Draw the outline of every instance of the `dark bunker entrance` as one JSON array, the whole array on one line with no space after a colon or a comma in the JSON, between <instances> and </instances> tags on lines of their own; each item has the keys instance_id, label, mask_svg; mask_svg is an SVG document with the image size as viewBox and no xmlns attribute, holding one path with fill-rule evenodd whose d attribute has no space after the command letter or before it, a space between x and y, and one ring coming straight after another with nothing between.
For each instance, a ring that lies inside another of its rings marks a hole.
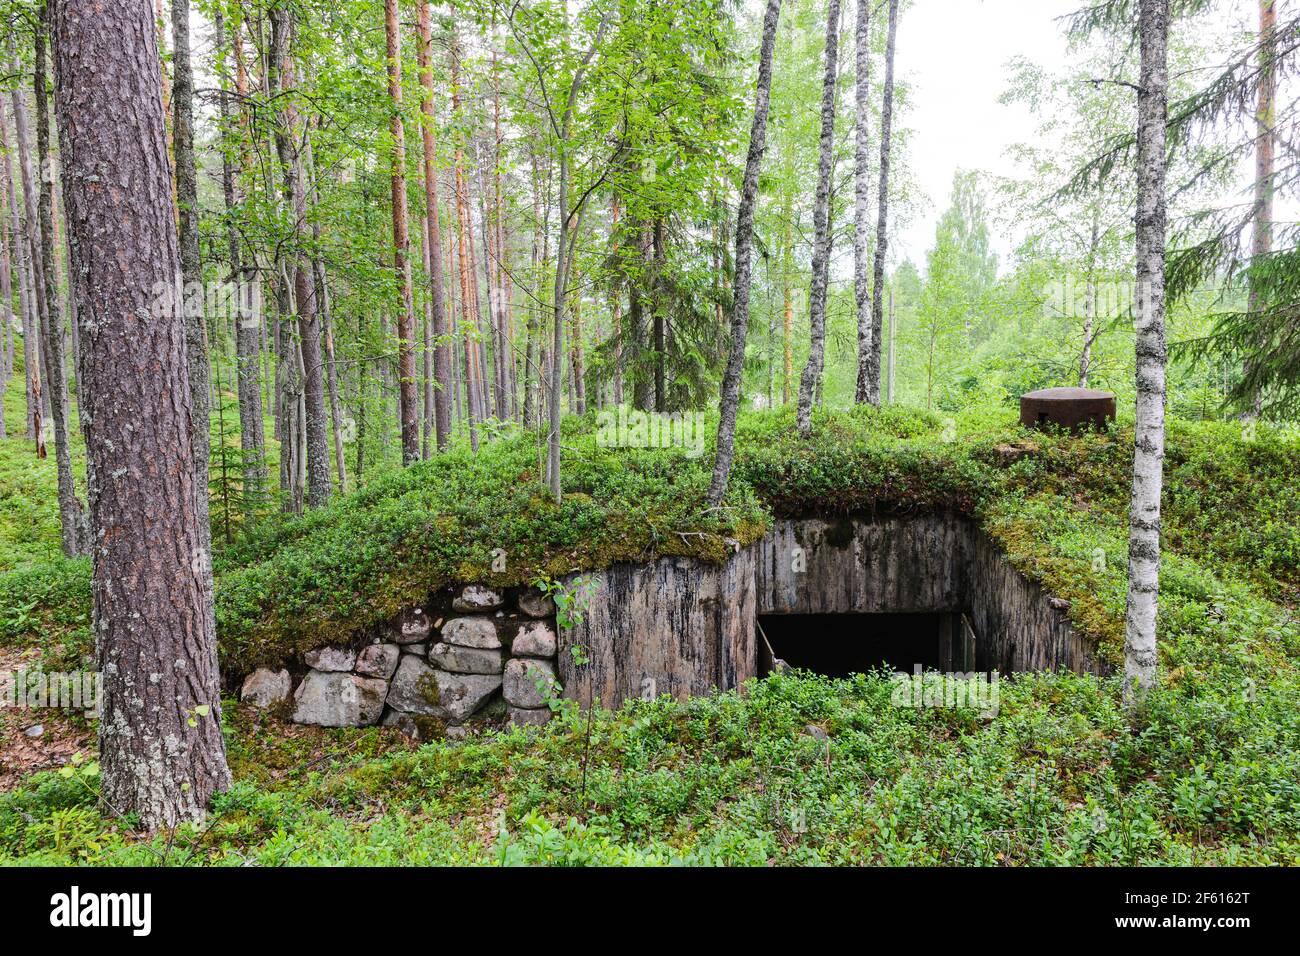
<instances>
[{"instance_id":1,"label":"dark bunker entrance","mask_svg":"<svg viewBox=\"0 0 1300 956\"><path fill-rule=\"evenodd\" d=\"M832 677L843 677L884 667L893 672L913 673L917 670L967 671L975 668L975 636L967 618L962 613L841 613L833 614L759 614L759 673L761 677L780 667L779 663Z\"/></svg>"}]
</instances>

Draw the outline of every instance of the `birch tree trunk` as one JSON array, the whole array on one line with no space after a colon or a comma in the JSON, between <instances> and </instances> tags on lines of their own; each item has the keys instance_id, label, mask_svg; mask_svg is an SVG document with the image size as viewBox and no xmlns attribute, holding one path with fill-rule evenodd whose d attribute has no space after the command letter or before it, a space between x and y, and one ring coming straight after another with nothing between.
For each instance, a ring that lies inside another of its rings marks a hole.
<instances>
[{"instance_id":1,"label":"birch tree trunk","mask_svg":"<svg viewBox=\"0 0 1300 956\"><path fill-rule=\"evenodd\" d=\"M1079 381L1079 388L1087 388L1090 371L1093 343L1096 336L1096 313L1097 291L1096 275L1100 229L1100 207L1093 209L1088 252L1088 271L1085 290L1083 344L1080 358Z\"/></svg>"},{"instance_id":2,"label":"birch tree trunk","mask_svg":"<svg viewBox=\"0 0 1300 956\"><path fill-rule=\"evenodd\" d=\"M898 0L890 0L886 48L884 85L881 124L880 167L877 206L878 212L873 277L872 310L872 344L873 356L869 371L873 372L867 382L866 401L876 405L880 404L880 345L882 334L884 310L883 294L885 265L888 246L888 195L890 172L892 121L894 86L894 66L898 11Z\"/></svg>"},{"instance_id":3,"label":"birch tree trunk","mask_svg":"<svg viewBox=\"0 0 1300 956\"><path fill-rule=\"evenodd\" d=\"M1273 62L1275 45L1276 21L1275 0L1259 0L1259 49L1260 75L1257 91L1254 217L1252 232L1252 261L1258 263L1271 252L1274 193L1274 166L1276 107L1276 68ZM1248 308L1253 314L1263 306L1256 283L1250 284ZM1258 415L1262 409L1263 394L1255 394L1253 401L1253 414Z\"/></svg>"},{"instance_id":4,"label":"birch tree trunk","mask_svg":"<svg viewBox=\"0 0 1300 956\"><path fill-rule=\"evenodd\" d=\"M5 178L14 268L18 280L20 309L22 316L27 416L24 435L38 444L38 457L44 457L43 437L37 333L39 326L30 275L30 247L25 238L19 211L8 140L3 98L0 97L0 157Z\"/></svg>"},{"instance_id":5,"label":"birch tree trunk","mask_svg":"<svg viewBox=\"0 0 1300 956\"><path fill-rule=\"evenodd\" d=\"M293 15L288 7L276 7L271 12L273 32L280 59L276 64L282 101L277 147L284 170L294 228L294 247L293 306L297 314L298 341L291 372L299 386L294 390L304 454L298 456L298 475L305 475L306 505L321 508L331 497L330 459L324 380L325 374L318 315L317 291L308 251L310 234L307 221L306 179L302 152L299 114L293 99L297 77L292 55ZM302 480L295 477L291 485L298 487ZM288 273L282 277L287 287Z\"/></svg>"},{"instance_id":6,"label":"birch tree trunk","mask_svg":"<svg viewBox=\"0 0 1300 956\"><path fill-rule=\"evenodd\" d=\"M731 338L728 360L722 383L716 457L708 497L710 507L718 507L725 497L734 455L735 428L741 389L748 327L753 251L753 219L763 155L766 147L766 132L772 77L772 64L781 0L768 0L765 10L755 95L755 107L738 211L735 239L735 257L734 298L731 319Z\"/></svg>"},{"instance_id":7,"label":"birch tree trunk","mask_svg":"<svg viewBox=\"0 0 1300 956\"><path fill-rule=\"evenodd\" d=\"M821 107L820 150L814 212L814 240L809 308L810 332L810 355L801 377L797 411L797 423L800 433L806 435L811 431L812 410L823 372L825 337L825 315L831 242L830 223L830 195L832 171L837 69L837 55L840 7L839 0L829 0L825 44L825 67Z\"/></svg>"},{"instance_id":8,"label":"birch tree trunk","mask_svg":"<svg viewBox=\"0 0 1300 956\"><path fill-rule=\"evenodd\" d=\"M1164 447L1164 413L1166 350L1164 326L1164 279L1166 218L1165 169L1168 76L1166 60L1169 0L1139 0L1139 33L1141 62L1138 101L1138 187L1136 225L1137 291L1135 459L1131 493L1125 651L1125 694L1132 703L1155 684L1157 663L1156 634L1161 551L1160 524Z\"/></svg>"},{"instance_id":9,"label":"birch tree trunk","mask_svg":"<svg viewBox=\"0 0 1300 956\"><path fill-rule=\"evenodd\" d=\"M868 268L870 168L869 148L870 116L870 7L873 0L858 0L855 28L855 111L854 298L858 329L858 363L855 402L861 404L870 400L870 384L873 378L878 381L881 351L873 330L869 297L871 284Z\"/></svg>"},{"instance_id":10,"label":"birch tree trunk","mask_svg":"<svg viewBox=\"0 0 1300 956\"><path fill-rule=\"evenodd\" d=\"M385 17L388 69L388 90L391 107L390 130L392 138L392 162L391 183L394 247L394 267L399 293L399 311L397 319L399 397L399 410L403 465L410 465L419 459L419 410L414 352L414 314L405 169L405 140L402 113L401 50L396 0L385 0Z\"/></svg>"},{"instance_id":11,"label":"birch tree trunk","mask_svg":"<svg viewBox=\"0 0 1300 956\"><path fill-rule=\"evenodd\" d=\"M83 416L95 548L93 559L93 624L103 685L99 739L102 800L114 814L138 813L146 830L201 818L211 796L230 785L220 722L220 695L209 561L199 514L184 322L175 309L159 308L158 289L177 289L181 268L168 165L164 115L157 89L158 50L149 0L126 0L112 5L93 0L59 0L53 20L58 115L75 290L82 321ZM101 188L109 177L119 185L113 190Z\"/></svg>"}]
</instances>

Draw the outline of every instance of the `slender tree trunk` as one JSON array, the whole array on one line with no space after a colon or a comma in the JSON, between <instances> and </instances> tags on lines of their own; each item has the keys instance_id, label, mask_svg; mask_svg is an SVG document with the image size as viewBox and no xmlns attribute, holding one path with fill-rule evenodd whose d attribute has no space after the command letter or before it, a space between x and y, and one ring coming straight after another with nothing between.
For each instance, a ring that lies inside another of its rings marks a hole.
<instances>
[{"instance_id":1,"label":"slender tree trunk","mask_svg":"<svg viewBox=\"0 0 1300 956\"><path fill-rule=\"evenodd\" d=\"M298 316L297 380L302 386L296 390L306 455L299 457L300 474L305 468L306 486L306 505L319 508L327 503L332 491L329 444L324 382L325 372L321 348L317 293L308 249L310 234L307 219L306 179L302 151L299 113L293 100L297 79L292 54L293 16L286 6L271 10L273 33L280 34L276 46L282 59L276 64L283 98L277 147L286 171L290 204L294 225L294 305Z\"/></svg>"},{"instance_id":2,"label":"slender tree trunk","mask_svg":"<svg viewBox=\"0 0 1300 956\"><path fill-rule=\"evenodd\" d=\"M735 427L741 391L748 326L752 263L753 215L766 140L766 130L772 78L772 64L781 0L768 0L765 11L759 61L754 114L736 225L734 297L731 319L731 338L728 360L722 383L716 457L708 497L711 508L720 506L725 496L734 454Z\"/></svg>"},{"instance_id":3,"label":"slender tree trunk","mask_svg":"<svg viewBox=\"0 0 1300 956\"><path fill-rule=\"evenodd\" d=\"M587 410L587 398L585 376L585 360L583 348L583 340L584 336L581 309L581 296L575 296L571 310L572 318L573 339L571 365L575 402L575 410L578 415L585 415Z\"/></svg>"},{"instance_id":4,"label":"slender tree trunk","mask_svg":"<svg viewBox=\"0 0 1300 956\"><path fill-rule=\"evenodd\" d=\"M193 109L194 86L189 35L190 0L171 0L173 47L172 132L182 280L184 292L188 372L193 403L194 452L197 480L202 492L199 505L201 524L208 528L208 470L210 450L210 377L199 240L199 212L194 148Z\"/></svg>"},{"instance_id":5,"label":"slender tree trunk","mask_svg":"<svg viewBox=\"0 0 1300 956\"><path fill-rule=\"evenodd\" d=\"M0 438L8 437L4 405L4 399L13 371L13 321L12 304L13 300L11 243L8 219L0 211ZM0 185L0 206L7 206L12 190L12 180L6 178Z\"/></svg>"},{"instance_id":6,"label":"slender tree trunk","mask_svg":"<svg viewBox=\"0 0 1300 956\"><path fill-rule=\"evenodd\" d=\"M1096 277L1100 224L1100 209L1094 209L1092 218L1088 254L1088 272L1085 290L1085 310L1083 336L1083 345L1080 358L1079 388L1087 388L1091 362L1092 348L1095 336L1097 286Z\"/></svg>"},{"instance_id":7,"label":"slender tree trunk","mask_svg":"<svg viewBox=\"0 0 1300 956\"><path fill-rule=\"evenodd\" d=\"M831 241L830 220L830 193L832 176L839 16L839 0L829 0L825 47L825 67L821 107L820 153L814 211L814 241L809 309L811 348L809 358L801 377L797 414L797 424L801 434L808 434L811 429L813 407L823 373L825 338L825 317Z\"/></svg>"},{"instance_id":8,"label":"slender tree trunk","mask_svg":"<svg viewBox=\"0 0 1300 956\"><path fill-rule=\"evenodd\" d=\"M184 322L179 314L156 308L157 288L174 288L181 265L168 171L164 116L156 85L158 52L148 0L105 4L96 0L59 0L53 26L59 120L75 289L83 324L83 414L95 548L92 579L98 668L103 676L100 728L101 799L116 814L138 813L146 830L201 818L210 798L230 785L220 721L220 691L209 563L197 502L201 494L194 462ZM116 171L117 189L101 188L106 169Z\"/></svg>"},{"instance_id":9,"label":"slender tree trunk","mask_svg":"<svg viewBox=\"0 0 1300 956\"><path fill-rule=\"evenodd\" d=\"M629 285L629 326L635 373L633 384L633 407L642 411L650 411L650 395L653 378L646 361L646 340L645 317L647 294L647 277L650 272L648 232L643 221L634 220L633 224L636 237L637 277Z\"/></svg>"},{"instance_id":10,"label":"slender tree trunk","mask_svg":"<svg viewBox=\"0 0 1300 956\"><path fill-rule=\"evenodd\" d=\"M39 321L33 288L30 279L30 247L23 229L18 206L17 193L19 187L15 183L11 162L3 98L0 97L0 158L5 179L10 231L14 253L13 259L18 280L20 310L22 314L26 396L26 438L37 443L38 457L45 457L42 419L41 382L39 372L38 341Z\"/></svg>"},{"instance_id":11,"label":"slender tree trunk","mask_svg":"<svg viewBox=\"0 0 1300 956\"><path fill-rule=\"evenodd\" d=\"M63 319L55 257L53 209L53 169L50 148L50 109L46 83L47 37L50 19L47 5L41 4L36 32L35 55L35 92L37 159L40 172L39 201L38 258L36 269L39 274L38 293L44 296L41 348L45 373L44 397L49 401L54 435L63 554L71 557L87 553L89 535L82 506L77 496L72 468L68 426L68 394L64 345ZM20 153L25 152L20 141L25 138L25 112L16 111L19 123Z\"/></svg>"},{"instance_id":12,"label":"slender tree trunk","mask_svg":"<svg viewBox=\"0 0 1300 956\"><path fill-rule=\"evenodd\" d=\"M854 297L858 331L858 361L855 402L861 404L870 401L870 384L874 377L878 382L881 352L878 340L874 337L870 304L870 277L868 273L870 173L869 141L870 123L870 10L873 0L858 0L855 28L855 87L854 250Z\"/></svg>"},{"instance_id":13,"label":"slender tree trunk","mask_svg":"<svg viewBox=\"0 0 1300 956\"><path fill-rule=\"evenodd\" d=\"M1277 75L1274 63L1275 50L1276 16L1275 0L1259 0L1259 45L1260 76L1257 90L1254 218L1252 232L1252 262L1258 264L1271 253L1274 194L1274 167ZM1253 314L1263 307L1257 283L1251 282L1248 307ZM1253 396L1253 412L1256 416L1262 411L1263 394Z\"/></svg>"},{"instance_id":14,"label":"slender tree trunk","mask_svg":"<svg viewBox=\"0 0 1300 956\"><path fill-rule=\"evenodd\" d=\"M463 335L465 394L465 408L469 428L472 450L478 450L478 425L484 416L479 401L479 387L474 371L474 341L477 328L473 318L476 294L472 293L468 245L470 232L463 146L458 135L453 160L455 210L457 222L457 248L460 290L460 324ZM454 28L450 38L450 55L453 117L459 120L461 111L460 92L460 50Z\"/></svg>"},{"instance_id":15,"label":"slender tree trunk","mask_svg":"<svg viewBox=\"0 0 1300 956\"><path fill-rule=\"evenodd\" d=\"M391 184L394 245L394 267L399 291L399 310L397 322L398 350L399 401L403 465L409 465L419 459L419 411L414 350L414 316L405 171L405 143L402 113L401 50L397 6L397 0L385 0L385 16L388 69L388 89L391 106L390 130L393 142Z\"/></svg>"},{"instance_id":16,"label":"slender tree trunk","mask_svg":"<svg viewBox=\"0 0 1300 956\"><path fill-rule=\"evenodd\" d=\"M347 493L347 476L343 435L343 416L336 365L333 323L327 275L324 262L318 254L310 260L316 293L326 376L326 392L329 408L335 470L340 493ZM310 207L315 211L320 195L317 170L310 136L304 143L305 162L311 196ZM313 215L312 232L314 242L319 250L322 236L319 219Z\"/></svg>"},{"instance_id":17,"label":"slender tree trunk","mask_svg":"<svg viewBox=\"0 0 1300 956\"><path fill-rule=\"evenodd\" d=\"M880 346L884 310L883 295L885 264L888 247L888 196L890 172L894 85L894 66L899 0L890 0L886 47L884 87L881 122L880 166L877 200L878 213L873 275L872 312L872 356L866 390L866 400L878 406L880 400Z\"/></svg>"},{"instance_id":18,"label":"slender tree trunk","mask_svg":"<svg viewBox=\"0 0 1300 956\"><path fill-rule=\"evenodd\" d=\"M888 371L887 388L887 400L889 404L893 404L895 400L895 381L897 340L896 335L896 317L893 290L891 288L889 296L889 307L888 311L889 333Z\"/></svg>"},{"instance_id":19,"label":"slender tree trunk","mask_svg":"<svg viewBox=\"0 0 1300 956\"><path fill-rule=\"evenodd\" d=\"M1135 448L1130 518L1125 654L1125 692L1131 702L1155 684L1157 661L1156 636L1161 551L1160 540L1161 495L1163 468L1166 347L1164 325L1165 298L1164 285L1166 219L1165 166L1168 76L1166 51L1170 0L1139 0L1139 30L1141 62L1138 102L1138 187L1136 227L1137 272L1136 405Z\"/></svg>"},{"instance_id":20,"label":"slender tree trunk","mask_svg":"<svg viewBox=\"0 0 1300 956\"><path fill-rule=\"evenodd\" d=\"M262 396L259 385L260 339L264 324L260 298L251 291L254 279L245 274L238 234L233 219L239 200L235 183L244 178L252 167L252 131L248 105L249 79L244 58L242 18L231 24L230 52L235 70L235 86L238 98L239 167L235 168L227 153L223 165L223 188L229 218L228 241L232 279L237 289L236 370L246 519L252 516L265 490L267 476ZM220 105L224 127L229 130L236 125L224 87Z\"/></svg>"},{"instance_id":21,"label":"slender tree trunk","mask_svg":"<svg viewBox=\"0 0 1300 956\"><path fill-rule=\"evenodd\" d=\"M615 405L622 405L624 400L623 377L623 345L621 292L617 282L612 282L610 293L610 303L612 334L614 338L613 359L613 401ZM618 234L620 218L620 207L618 196L611 196L610 208L611 218L611 234L614 238L611 256L616 262L619 257L619 249Z\"/></svg>"},{"instance_id":22,"label":"slender tree trunk","mask_svg":"<svg viewBox=\"0 0 1300 956\"><path fill-rule=\"evenodd\" d=\"M664 311L666 297L664 293L664 275L666 268L666 252L665 225L662 217L658 217L653 221L652 234L652 245L654 261L653 276L653 293L651 302L654 357L654 381L655 387L654 406L656 412L664 413L668 410L666 381L667 339L666 321Z\"/></svg>"}]
</instances>

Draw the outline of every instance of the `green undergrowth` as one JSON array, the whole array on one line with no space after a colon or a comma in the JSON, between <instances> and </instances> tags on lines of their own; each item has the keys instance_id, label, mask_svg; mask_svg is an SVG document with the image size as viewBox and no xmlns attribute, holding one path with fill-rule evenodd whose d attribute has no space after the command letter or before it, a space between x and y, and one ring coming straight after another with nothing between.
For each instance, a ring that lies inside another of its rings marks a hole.
<instances>
[{"instance_id":1,"label":"green undergrowth","mask_svg":"<svg viewBox=\"0 0 1300 956\"><path fill-rule=\"evenodd\" d=\"M543 732L514 730L414 747L391 731L301 729L227 703L226 735L236 782L204 828L148 838L96 806L98 779L81 765L34 776L0 798L0 862L146 865L838 863L981 865L1300 864L1300 628L1292 618L1299 590L1295 435L1265 427L1174 421L1170 424L1159 633L1160 683L1136 719L1124 714L1116 679L1046 673L1003 678L996 711L899 706L886 673L836 680L805 674L776 675L734 692L687 701L637 702L587 719L567 710ZM702 508L711 454L600 448L592 422L572 421L565 434L566 503L556 507L537 486L536 444L525 435L384 476L357 494L307 518L272 523L217 563L221 643L228 662L262 660L375 621L448 579L484 579L506 584L653 554L690 554L719 561L735 541L753 541L775 514L906 514L953 509L971 515L1020 569L1071 603L1069 614L1113 662L1119 660L1125 595L1131 424L1080 438L1023 431L1002 411L945 421L922 413L887 409L822 414L811 440L799 439L788 412L742 416L733 489L721 513ZM87 626L89 591L85 563L33 564L0 578L0 641L74 647ZM490 572L495 547L508 555L505 575Z\"/></svg>"},{"instance_id":2,"label":"green undergrowth","mask_svg":"<svg viewBox=\"0 0 1300 956\"><path fill-rule=\"evenodd\" d=\"M618 713L564 714L541 732L514 730L412 747L384 729L321 731L286 726L228 704L227 738L236 784L216 800L206 825L149 837L97 807L98 777L78 767L36 775L0 799L0 863L97 865L770 864L1003 865L1295 864L1300 861L1300 689L1293 666L1247 695L1230 675L1243 648L1227 645L1203 673L1171 681L1153 693L1136 733L1119 705L1116 683L1068 674L1023 675L1000 682L997 714L897 706L889 677L881 672L838 680L804 674L775 675L736 692L686 701L631 702Z\"/></svg>"}]
</instances>

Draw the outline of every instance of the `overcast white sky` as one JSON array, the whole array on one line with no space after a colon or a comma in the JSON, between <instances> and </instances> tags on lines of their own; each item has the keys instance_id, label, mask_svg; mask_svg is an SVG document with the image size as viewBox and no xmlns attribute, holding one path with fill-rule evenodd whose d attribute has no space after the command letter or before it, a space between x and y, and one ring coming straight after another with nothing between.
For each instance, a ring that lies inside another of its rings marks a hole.
<instances>
[{"instance_id":1,"label":"overcast white sky","mask_svg":"<svg viewBox=\"0 0 1300 956\"><path fill-rule=\"evenodd\" d=\"M912 89L912 104L904 120L912 132L908 159L912 175L927 202L895 241L896 261L908 258L921 267L926 249L933 243L935 223L948 201L953 175L958 168L986 170L999 175L1012 175L1016 168L1004 153L1011 144L1033 140L1035 122L1026 109L998 104L1007 82L1006 63L1019 54L1055 70L1066 64L1066 45L1061 25L1054 19L1084 7L1084 0L919 0L900 20L895 67ZM1004 263L1015 238L998 236L997 249Z\"/></svg>"}]
</instances>

